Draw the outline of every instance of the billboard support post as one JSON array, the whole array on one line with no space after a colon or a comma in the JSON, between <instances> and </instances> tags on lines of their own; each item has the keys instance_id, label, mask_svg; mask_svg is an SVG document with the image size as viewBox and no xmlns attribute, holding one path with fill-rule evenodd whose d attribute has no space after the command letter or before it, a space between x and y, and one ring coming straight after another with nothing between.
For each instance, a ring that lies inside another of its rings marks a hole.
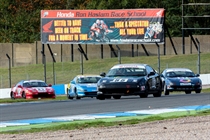
<instances>
[{"instance_id":1,"label":"billboard support post","mask_svg":"<svg viewBox=\"0 0 210 140\"><path fill-rule=\"evenodd\" d=\"M103 59L103 44L101 44L101 59Z\"/></svg>"},{"instance_id":2,"label":"billboard support post","mask_svg":"<svg viewBox=\"0 0 210 140\"><path fill-rule=\"evenodd\" d=\"M45 51L45 47L43 43L42 46L42 52L41 50L42 56L42 61L44 68L44 81L47 82L46 77L46 62Z\"/></svg>"},{"instance_id":3,"label":"billboard support post","mask_svg":"<svg viewBox=\"0 0 210 140\"><path fill-rule=\"evenodd\" d=\"M81 45L82 44L78 44L79 48L81 52L81 55L82 53L87 61L88 59L88 58Z\"/></svg>"},{"instance_id":4,"label":"billboard support post","mask_svg":"<svg viewBox=\"0 0 210 140\"><path fill-rule=\"evenodd\" d=\"M78 50L80 53L80 61L81 67L80 68L82 76L83 74L83 52L79 47Z\"/></svg>"},{"instance_id":5,"label":"billboard support post","mask_svg":"<svg viewBox=\"0 0 210 140\"><path fill-rule=\"evenodd\" d=\"M54 64L56 61L53 53L49 44L47 44L49 50L53 61L53 83L55 86L56 81L55 83L55 75Z\"/></svg>"},{"instance_id":6,"label":"billboard support post","mask_svg":"<svg viewBox=\"0 0 210 140\"><path fill-rule=\"evenodd\" d=\"M71 62L74 62L74 55L73 44L71 44Z\"/></svg>"},{"instance_id":7,"label":"billboard support post","mask_svg":"<svg viewBox=\"0 0 210 140\"><path fill-rule=\"evenodd\" d=\"M121 51L119 47L118 46L117 44L116 46L118 50L118 61L120 65L121 63Z\"/></svg>"},{"instance_id":8,"label":"billboard support post","mask_svg":"<svg viewBox=\"0 0 210 140\"><path fill-rule=\"evenodd\" d=\"M7 53L6 55L9 61L9 86L11 89L11 59L9 55Z\"/></svg>"},{"instance_id":9,"label":"billboard support post","mask_svg":"<svg viewBox=\"0 0 210 140\"><path fill-rule=\"evenodd\" d=\"M198 44L198 60L197 65L198 63L197 70L198 74L200 74L200 43L196 37L196 41Z\"/></svg>"},{"instance_id":10,"label":"billboard support post","mask_svg":"<svg viewBox=\"0 0 210 140\"><path fill-rule=\"evenodd\" d=\"M158 48L158 73L160 73L160 47L158 43L156 41L156 44Z\"/></svg>"},{"instance_id":11,"label":"billboard support post","mask_svg":"<svg viewBox=\"0 0 210 140\"><path fill-rule=\"evenodd\" d=\"M131 51L132 49L132 57L134 57L134 45L133 43L131 49L132 47Z\"/></svg>"}]
</instances>

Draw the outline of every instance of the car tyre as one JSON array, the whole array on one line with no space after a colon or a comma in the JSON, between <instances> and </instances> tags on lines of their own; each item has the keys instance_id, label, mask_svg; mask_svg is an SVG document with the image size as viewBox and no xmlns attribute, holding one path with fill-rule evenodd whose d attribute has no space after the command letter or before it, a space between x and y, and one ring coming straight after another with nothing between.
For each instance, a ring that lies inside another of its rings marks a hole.
<instances>
[{"instance_id":1,"label":"car tyre","mask_svg":"<svg viewBox=\"0 0 210 140\"><path fill-rule=\"evenodd\" d=\"M159 83L158 90L158 92L153 94L153 97L161 97L162 93L162 87L163 87L161 83Z\"/></svg>"},{"instance_id":2,"label":"car tyre","mask_svg":"<svg viewBox=\"0 0 210 140\"><path fill-rule=\"evenodd\" d=\"M15 96L13 92L11 92L10 95L11 99L15 99Z\"/></svg>"},{"instance_id":3,"label":"car tyre","mask_svg":"<svg viewBox=\"0 0 210 140\"><path fill-rule=\"evenodd\" d=\"M113 95L113 98L116 99L120 99L121 97L121 95Z\"/></svg>"},{"instance_id":4,"label":"car tyre","mask_svg":"<svg viewBox=\"0 0 210 140\"><path fill-rule=\"evenodd\" d=\"M185 91L186 94L191 94L191 91Z\"/></svg>"},{"instance_id":5,"label":"car tyre","mask_svg":"<svg viewBox=\"0 0 210 140\"><path fill-rule=\"evenodd\" d=\"M69 99L73 99L73 97L71 97L67 92L67 98Z\"/></svg>"},{"instance_id":6,"label":"car tyre","mask_svg":"<svg viewBox=\"0 0 210 140\"><path fill-rule=\"evenodd\" d=\"M77 95L76 98L78 100L82 98Z\"/></svg>"},{"instance_id":7,"label":"car tyre","mask_svg":"<svg viewBox=\"0 0 210 140\"><path fill-rule=\"evenodd\" d=\"M153 97L161 97L162 93L162 91L160 89L158 92L153 94Z\"/></svg>"},{"instance_id":8,"label":"car tyre","mask_svg":"<svg viewBox=\"0 0 210 140\"><path fill-rule=\"evenodd\" d=\"M142 93L144 94L140 94L140 98L147 98L148 97L148 93Z\"/></svg>"},{"instance_id":9,"label":"car tyre","mask_svg":"<svg viewBox=\"0 0 210 140\"><path fill-rule=\"evenodd\" d=\"M103 95L97 95L97 97L96 98L100 100L105 100L105 96Z\"/></svg>"},{"instance_id":10,"label":"car tyre","mask_svg":"<svg viewBox=\"0 0 210 140\"><path fill-rule=\"evenodd\" d=\"M200 90L195 90L195 93L200 93L202 91Z\"/></svg>"},{"instance_id":11,"label":"car tyre","mask_svg":"<svg viewBox=\"0 0 210 140\"><path fill-rule=\"evenodd\" d=\"M106 95L105 98L107 99L111 99L111 96L110 95Z\"/></svg>"},{"instance_id":12,"label":"car tyre","mask_svg":"<svg viewBox=\"0 0 210 140\"><path fill-rule=\"evenodd\" d=\"M66 94L68 95L68 87L66 90Z\"/></svg>"},{"instance_id":13,"label":"car tyre","mask_svg":"<svg viewBox=\"0 0 210 140\"><path fill-rule=\"evenodd\" d=\"M25 92L22 92L22 98L25 99L26 99L26 95Z\"/></svg>"},{"instance_id":14,"label":"car tyre","mask_svg":"<svg viewBox=\"0 0 210 140\"><path fill-rule=\"evenodd\" d=\"M139 95L141 99L142 98L147 98L148 96L148 91L149 85L147 84L146 88L144 93L142 93Z\"/></svg>"},{"instance_id":15,"label":"car tyre","mask_svg":"<svg viewBox=\"0 0 210 140\"><path fill-rule=\"evenodd\" d=\"M82 98L78 96L77 91L75 88L75 93L77 101L79 99L80 99Z\"/></svg>"},{"instance_id":16,"label":"car tyre","mask_svg":"<svg viewBox=\"0 0 210 140\"><path fill-rule=\"evenodd\" d=\"M168 85L164 84L164 95L169 95L169 91L167 90L167 86Z\"/></svg>"}]
</instances>

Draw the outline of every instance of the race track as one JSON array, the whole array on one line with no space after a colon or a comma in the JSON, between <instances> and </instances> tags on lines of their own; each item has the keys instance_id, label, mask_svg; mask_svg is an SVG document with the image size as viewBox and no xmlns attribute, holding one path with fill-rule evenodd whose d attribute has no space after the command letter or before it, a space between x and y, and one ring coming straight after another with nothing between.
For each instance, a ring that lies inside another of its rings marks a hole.
<instances>
[{"instance_id":1,"label":"race track","mask_svg":"<svg viewBox=\"0 0 210 140\"><path fill-rule=\"evenodd\" d=\"M168 108L173 108L182 106L203 105L210 104L210 94L205 93L197 94L193 93L188 95L184 94L172 94L168 96L163 96L158 98L154 98L151 94L148 98L139 98L139 96L132 96L124 97L118 100L112 99L101 100L97 100L94 98L84 98L80 100L75 100L77 99L72 100L58 101L39 102L27 103L17 103L5 105L0 105L0 122L3 121L17 120L26 119L40 118L47 117L66 116L86 114L97 113L111 112L122 111L145 110L149 109Z\"/></svg>"}]
</instances>

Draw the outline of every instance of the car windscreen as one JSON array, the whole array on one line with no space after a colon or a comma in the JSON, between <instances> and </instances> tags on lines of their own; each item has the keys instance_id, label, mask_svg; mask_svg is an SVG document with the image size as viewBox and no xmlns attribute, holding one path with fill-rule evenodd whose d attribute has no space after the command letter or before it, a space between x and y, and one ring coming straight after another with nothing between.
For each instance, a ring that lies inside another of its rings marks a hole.
<instances>
[{"instance_id":1,"label":"car windscreen","mask_svg":"<svg viewBox=\"0 0 210 140\"><path fill-rule=\"evenodd\" d=\"M187 71L175 71L171 72L167 72L166 75L168 77L195 77L195 74L193 72Z\"/></svg>"},{"instance_id":2,"label":"car windscreen","mask_svg":"<svg viewBox=\"0 0 210 140\"><path fill-rule=\"evenodd\" d=\"M129 68L125 67L127 68L117 68L109 70L109 71L106 76L109 77L124 76L122 77L133 76L144 76L146 75L146 71L145 68L135 68L137 67L133 68Z\"/></svg>"},{"instance_id":3,"label":"car windscreen","mask_svg":"<svg viewBox=\"0 0 210 140\"><path fill-rule=\"evenodd\" d=\"M23 87L48 87L48 85L44 82L38 82L35 81L31 82L25 82L23 83Z\"/></svg>"},{"instance_id":4,"label":"car windscreen","mask_svg":"<svg viewBox=\"0 0 210 140\"><path fill-rule=\"evenodd\" d=\"M78 79L78 83L81 83L79 84L84 83L96 83L102 78L100 77L99 77L95 76L97 77L91 76L87 77L79 77Z\"/></svg>"}]
</instances>

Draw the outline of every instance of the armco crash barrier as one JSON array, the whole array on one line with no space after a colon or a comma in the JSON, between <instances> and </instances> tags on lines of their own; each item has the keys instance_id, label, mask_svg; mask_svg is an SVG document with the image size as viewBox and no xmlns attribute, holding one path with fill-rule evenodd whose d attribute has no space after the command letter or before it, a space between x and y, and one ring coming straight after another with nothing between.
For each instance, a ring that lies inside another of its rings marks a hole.
<instances>
[{"instance_id":1,"label":"armco crash barrier","mask_svg":"<svg viewBox=\"0 0 210 140\"><path fill-rule=\"evenodd\" d=\"M67 94L66 92L67 84L57 84L59 85L54 85L52 86L55 91L56 95L63 95ZM3 88L5 89L0 89L0 99L9 98L10 98L10 94L11 88ZM203 86L208 85L210 85L210 74L201 74L199 78L203 81L202 82Z\"/></svg>"}]
</instances>

